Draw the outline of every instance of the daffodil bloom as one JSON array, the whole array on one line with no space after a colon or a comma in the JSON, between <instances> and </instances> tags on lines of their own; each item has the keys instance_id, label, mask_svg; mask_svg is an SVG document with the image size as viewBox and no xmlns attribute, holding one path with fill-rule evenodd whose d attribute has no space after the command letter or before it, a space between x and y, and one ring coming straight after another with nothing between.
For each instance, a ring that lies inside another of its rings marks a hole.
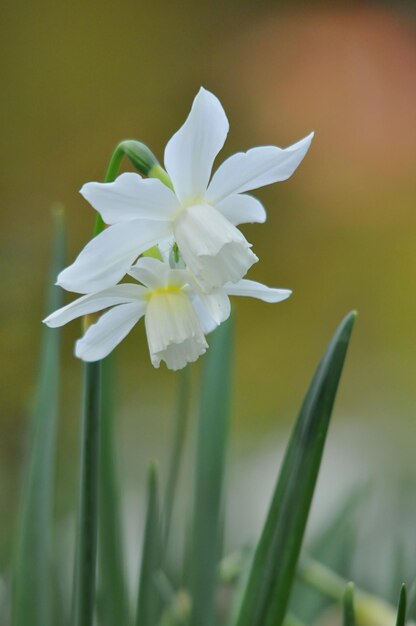
<instances>
[{"instance_id":1,"label":"daffodil bloom","mask_svg":"<svg viewBox=\"0 0 416 626\"><path fill-rule=\"evenodd\" d=\"M210 178L213 162L225 141L230 126L220 101L212 94L201 87L186 122L173 136L166 146L164 162L172 184L172 189L155 178L144 179L137 173L124 173L111 183L90 182L82 187L81 194L101 215L108 228L88 243L73 264L64 270L58 277L58 284L68 290L83 293L95 292L115 285L141 253L158 243L175 240L187 267L194 275L203 291L208 292L227 283L239 281L258 259L237 225L250 222L264 222L266 218L265 210L259 201L245 192L289 178L305 156L312 139L313 133L285 149L272 146L257 147L245 153L237 153L226 160Z\"/></svg>"},{"instance_id":2,"label":"daffodil bloom","mask_svg":"<svg viewBox=\"0 0 416 626\"><path fill-rule=\"evenodd\" d=\"M269 288L255 281L245 280L229 284L208 294L201 293L191 274L186 270L171 268L168 263L150 257L142 257L130 270L130 275L142 283L123 283L95 293L85 295L48 316L44 321L49 327L59 327L78 317L108 309L97 321L88 328L83 337L76 342L75 355L86 361L96 361L104 358L121 342L139 320L144 317L146 331L152 365L158 367L164 360L169 369L175 370L183 368L188 362L193 362L209 347L204 336L230 315L229 295L243 295L258 298L268 302L276 302L286 299L292 293L288 290Z\"/></svg>"}]
</instances>

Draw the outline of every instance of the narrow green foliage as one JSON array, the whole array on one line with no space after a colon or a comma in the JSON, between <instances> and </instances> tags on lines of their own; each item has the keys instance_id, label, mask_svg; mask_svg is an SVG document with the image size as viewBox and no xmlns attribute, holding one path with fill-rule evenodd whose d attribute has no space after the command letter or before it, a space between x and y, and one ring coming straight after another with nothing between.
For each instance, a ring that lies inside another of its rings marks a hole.
<instances>
[{"instance_id":1,"label":"narrow green foliage","mask_svg":"<svg viewBox=\"0 0 416 626\"><path fill-rule=\"evenodd\" d=\"M50 626L53 622L51 593L53 588L51 574L53 495L57 424L58 418L60 331L50 329L45 326L43 330L42 349L36 398L31 419L31 433L29 459L23 490L21 512L13 577L12 626ZM54 243L47 301L47 314L62 305L63 291L54 285L57 273L64 267L66 242L63 209L54 212Z\"/></svg>"},{"instance_id":2,"label":"narrow green foliage","mask_svg":"<svg viewBox=\"0 0 416 626\"><path fill-rule=\"evenodd\" d=\"M256 550L250 575L237 622L237 626L280 626L284 620L292 587L297 562L318 474L327 432L334 402L356 314L351 312L341 323L327 349L313 379L303 404L287 449L264 528Z\"/></svg>"},{"instance_id":3,"label":"narrow green foliage","mask_svg":"<svg viewBox=\"0 0 416 626\"><path fill-rule=\"evenodd\" d=\"M189 365L179 373L180 379L179 393L174 424L175 424L175 431L172 440L172 446L170 459L168 467L167 483L164 501L164 511L163 520L164 524L163 533L164 552L166 553L168 543L177 484L178 480L183 453L187 429L189 411L191 372Z\"/></svg>"},{"instance_id":4,"label":"narrow green foliage","mask_svg":"<svg viewBox=\"0 0 416 626\"><path fill-rule=\"evenodd\" d=\"M401 588L397 612L396 626L405 626L406 622L407 602L407 593L406 586L404 583Z\"/></svg>"},{"instance_id":5,"label":"narrow green foliage","mask_svg":"<svg viewBox=\"0 0 416 626\"><path fill-rule=\"evenodd\" d=\"M283 624L283 626L305 626L305 623L300 620L297 616L290 612L288 612L285 617Z\"/></svg>"},{"instance_id":6,"label":"narrow green foliage","mask_svg":"<svg viewBox=\"0 0 416 626\"><path fill-rule=\"evenodd\" d=\"M148 474L148 496L147 513L143 541L142 560L140 574L137 610L135 626L151 626L156 624L160 611L160 596L157 584L157 576L160 565L161 546L160 525L160 520L158 496L158 473L156 464L150 464Z\"/></svg>"},{"instance_id":7,"label":"narrow green foliage","mask_svg":"<svg viewBox=\"0 0 416 626\"><path fill-rule=\"evenodd\" d=\"M99 532L99 586L100 606L102 610L102 622L106 625L129 624L128 602L124 568L119 488L117 479L115 445L114 421L115 413L114 407L115 365L114 355L110 355L102 363L101 435L100 451Z\"/></svg>"},{"instance_id":8,"label":"narrow green foliage","mask_svg":"<svg viewBox=\"0 0 416 626\"><path fill-rule=\"evenodd\" d=\"M229 320L216 330L210 349L205 360L203 376L197 438L193 524L191 539L190 570L190 585L192 601L192 616L191 623L200 626L212 626L214 615L216 578L219 559L222 527L222 505L226 447L228 438L231 386L233 320Z\"/></svg>"},{"instance_id":9,"label":"narrow green foliage","mask_svg":"<svg viewBox=\"0 0 416 626\"><path fill-rule=\"evenodd\" d=\"M189 620L191 603L190 598L186 591L181 590L173 597L171 602L165 610L159 622L158 626L186 626Z\"/></svg>"},{"instance_id":10,"label":"narrow green foliage","mask_svg":"<svg viewBox=\"0 0 416 626\"><path fill-rule=\"evenodd\" d=\"M77 550L75 568L74 608L75 626L92 626L94 618L96 578L98 511L98 495L99 453L101 409L101 362L84 363L84 392L81 437L81 477L79 495L79 513L77 540Z\"/></svg>"},{"instance_id":11,"label":"narrow green foliage","mask_svg":"<svg viewBox=\"0 0 416 626\"><path fill-rule=\"evenodd\" d=\"M341 602L343 598L348 581L341 577L330 568L322 563L309 557L302 556L299 562L297 573L301 580L327 597L337 602Z\"/></svg>"},{"instance_id":12,"label":"narrow green foliage","mask_svg":"<svg viewBox=\"0 0 416 626\"><path fill-rule=\"evenodd\" d=\"M349 582L346 587L343 597L343 626L355 626L356 622L355 618L354 601L354 584L351 582Z\"/></svg>"}]
</instances>

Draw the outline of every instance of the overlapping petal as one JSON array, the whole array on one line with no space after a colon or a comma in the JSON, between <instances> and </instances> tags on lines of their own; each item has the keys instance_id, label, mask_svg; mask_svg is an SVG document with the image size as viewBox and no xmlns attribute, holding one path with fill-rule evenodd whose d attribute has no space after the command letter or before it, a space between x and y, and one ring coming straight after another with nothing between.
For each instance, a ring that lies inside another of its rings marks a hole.
<instances>
[{"instance_id":1,"label":"overlapping petal","mask_svg":"<svg viewBox=\"0 0 416 626\"><path fill-rule=\"evenodd\" d=\"M188 279L188 272L180 269L172 269L167 261L163 261L152 257L141 257L129 270L130 275L150 289L158 289L166 285L177 286L185 284Z\"/></svg>"},{"instance_id":2,"label":"overlapping petal","mask_svg":"<svg viewBox=\"0 0 416 626\"><path fill-rule=\"evenodd\" d=\"M201 291L197 291L197 297L200 301L204 309L211 319L218 325L225 321L229 316L231 312L231 304L227 293L222 288L215 290L209 294L205 294Z\"/></svg>"},{"instance_id":3,"label":"overlapping petal","mask_svg":"<svg viewBox=\"0 0 416 626\"><path fill-rule=\"evenodd\" d=\"M207 190L206 199L211 203L215 204L223 200L232 194L241 193L277 182L283 181L290 177L303 159L312 141L313 132L298 142L284 149L273 146L257 147L242 153L238 153L225 160L215 173Z\"/></svg>"},{"instance_id":4,"label":"overlapping petal","mask_svg":"<svg viewBox=\"0 0 416 626\"><path fill-rule=\"evenodd\" d=\"M266 212L260 201L253 197L245 194L232 194L216 204L216 209L230 222L235 226L244 223L264 223L266 220Z\"/></svg>"},{"instance_id":5,"label":"overlapping petal","mask_svg":"<svg viewBox=\"0 0 416 626\"><path fill-rule=\"evenodd\" d=\"M243 296L256 298L269 303L275 303L287 299L292 294L292 290L284 289L271 288L258 282L246 279L243 279L235 283L229 283L224 286L224 291L231 296Z\"/></svg>"},{"instance_id":6,"label":"overlapping petal","mask_svg":"<svg viewBox=\"0 0 416 626\"><path fill-rule=\"evenodd\" d=\"M172 181L176 194L181 202L186 202L204 195L209 181L214 160L224 143L229 129L228 121L222 106L218 99L210 92L201 88L194 100L192 107L187 119L181 128L175 133L166 146L164 159L166 169Z\"/></svg>"},{"instance_id":7,"label":"overlapping petal","mask_svg":"<svg viewBox=\"0 0 416 626\"><path fill-rule=\"evenodd\" d=\"M192 303L198 317L201 326L202 332L206 335L210 333L218 327L218 323L210 316L202 300L199 295L192 298Z\"/></svg>"},{"instance_id":8,"label":"overlapping petal","mask_svg":"<svg viewBox=\"0 0 416 626\"><path fill-rule=\"evenodd\" d=\"M89 327L83 337L76 342L75 351L76 356L85 361L96 361L104 358L123 340L133 327L145 313L146 307L146 302L137 301L133 303L122 304L111 309L99 318L97 322Z\"/></svg>"},{"instance_id":9,"label":"overlapping petal","mask_svg":"<svg viewBox=\"0 0 416 626\"><path fill-rule=\"evenodd\" d=\"M170 234L170 226L168 222L148 220L134 220L126 222L121 222L106 229L87 244L81 252L73 264L61 272L58 277L57 284L70 291L81 293L89 293L99 291L114 285L126 274L133 262L140 254L153 246Z\"/></svg>"},{"instance_id":10,"label":"overlapping petal","mask_svg":"<svg viewBox=\"0 0 416 626\"><path fill-rule=\"evenodd\" d=\"M139 285L125 283L99 292L86 295L57 310L42 321L50 327L59 327L81 316L97 312L112 306L134 302L143 298L147 290L143 287Z\"/></svg>"},{"instance_id":11,"label":"overlapping petal","mask_svg":"<svg viewBox=\"0 0 416 626\"><path fill-rule=\"evenodd\" d=\"M108 183L91 182L84 184L80 191L81 195L99 212L107 225L136 219L163 220L170 220L180 204L173 191L163 184L160 180L152 178L144 179L137 173L127 172L118 176L114 182Z\"/></svg>"}]
</instances>

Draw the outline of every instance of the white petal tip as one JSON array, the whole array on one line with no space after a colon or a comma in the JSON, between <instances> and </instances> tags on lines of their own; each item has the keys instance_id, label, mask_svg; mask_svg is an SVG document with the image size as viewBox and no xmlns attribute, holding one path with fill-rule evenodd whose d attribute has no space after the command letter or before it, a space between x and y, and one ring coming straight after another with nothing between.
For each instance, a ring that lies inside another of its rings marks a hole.
<instances>
[{"instance_id":1,"label":"white petal tip","mask_svg":"<svg viewBox=\"0 0 416 626\"><path fill-rule=\"evenodd\" d=\"M51 314L44 319L43 318L42 323L46 325L49 328L57 328L63 324L59 322L59 318L56 317L55 313Z\"/></svg>"},{"instance_id":2,"label":"white petal tip","mask_svg":"<svg viewBox=\"0 0 416 626\"><path fill-rule=\"evenodd\" d=\"M87 200L86 194L87 188L90 183L85 183L78 192Z\"/></svg>"},{"instance_id":3,"label":"white petal tip","mask_svg":"<svg viewBox=\"0 0 416 626\"><path fill-rule=\"evenodd\" d=\"M80 194L88 201L89 201L90 192L92 188L94 189L97 185L101 184L94 181L90 182L84 183L79 191Z\"/></svg>"},{"instance_id":4,"label":"white petal tip","mask_svg":"<svg viewBox=\"0 0 416 626\"><path fill-rule=\"evenodd\" d=\"M88 354L88 349L83 349L82 340L83 339L81 339L76 342L75 346L74 351L75 356L85 362L94 362L99 360L103 358L104 357L98 356L93 356Z\"/></svg>"}]
</instances>

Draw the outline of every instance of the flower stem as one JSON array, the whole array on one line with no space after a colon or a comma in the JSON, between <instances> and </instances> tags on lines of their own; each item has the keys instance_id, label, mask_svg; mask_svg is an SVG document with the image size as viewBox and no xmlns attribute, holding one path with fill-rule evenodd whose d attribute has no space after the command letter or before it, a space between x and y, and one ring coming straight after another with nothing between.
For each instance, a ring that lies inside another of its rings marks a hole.
<instances>
[{"instance_id":1,"label":"flower stem","mask_svg":"<svg viewBox=\"0 0 416 626\"><path fill-rule=\"evenodd\" d=\"M97 571L98 506L99 490L99 456L100 442L102 361L84 364L84 389L81 440L81 479L79 501L78 541L75 568L74 622L75 626L92 626L94 618L95 595ZM117 175L125 151L122 143L117 146L112 155L105 175L104 182L111 182ZM93 232L94 236L98 234L104 229L105 225L100 215L98 214ZM84 321L88 327L90 321L86 315Z\"/></svg>"},{"instance_id":2,"label":"flower stem","mask_svg":"<svg viewBox=\"0 0 416 626\"><path fill-rule=\"evenodd\" d=\"M310 585L318 591L335 601L341 602L344 594L346 585L348 581L344 579L322 563L318 562L311 558L304 557L300 562L298 569L298 575L304 582Z\"/></svg>"},{"instance_id":3,"label":"flower stem","mask_svg":"<svg viewBox=\"0 0 416 626\"><path fill-rule=\"evenodd\" d=\"M334 572L327 566L309 557L304 557L300 562L298 569L298 575L301 580L324 595L338 603L342 603L348 582L348 580L340 576ZM356 587L355 594L355 615L358 626L388 626L395 623L395 609L387 602Z\"/></svg>"},{"instance_id":4,"label":"flower stem","mask_svg":"<svg viewBox=\"0 0 416 626\"><path fill-rule=\"evenodd\" d=\"M101 378L101 362L85 363L84 376L84 390L81 441L81 482L79 506L79 519L75 585L75 626L92 626L94 613L96 579L98 502L99 435L100 418Z\"/></svg>"},{"instance_id":5,"label":"flower stem","mask_svg":"<svg viewBox=\"0 0 416 626\"><path fill-rule=\"evenodd\" d=\"M166 559L166 553L169 537L177 483L179 475L186 435L188 421L190 398L190 367L188 366L180 372L180 381L175 420L174 432L172 445L167 484L165 495L164 510L164 517L163 540L164 556Z\"/></svg>"},{"instance_id":6,"label":"flower stem","mask_svg":"<svg viewBox=\"0 0 416 626\"><path fill-rule=\"evenodd\" d=\"M112 155L105 174L104 183L113 182L117 176L123 158L125 153L123 142L117 145ZM105 224L100 214L98 212L97 215L94 229L93 234L95 236L99 234L105 228Z\"/></svg>"}]
</instances>

